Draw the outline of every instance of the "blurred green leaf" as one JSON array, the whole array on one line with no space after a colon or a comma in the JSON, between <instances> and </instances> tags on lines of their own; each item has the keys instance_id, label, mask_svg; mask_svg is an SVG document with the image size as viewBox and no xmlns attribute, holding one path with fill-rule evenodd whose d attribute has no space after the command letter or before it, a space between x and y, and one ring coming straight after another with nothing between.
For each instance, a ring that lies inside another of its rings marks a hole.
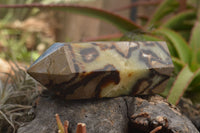
<instances>
[{"instance_id":1,"label":"blurred green leaf","mask_svg":"<svg viewBox=\"0 0 200 133\"><path fill-rule=\"evenodd\" d=\"M181 71L181 70L186 64L182 61L179 59L175 57L172 57L172 60L175 67L175 72L177 72Z\"/></svg>"},{"instance_id":2,"label":"blurred green leaf","mask_svg":"<svg viewBox=\"0 0 200 133\"><path fill-rule=\"evenodd\" d=\"M181 71L178 75L171 89L167 98L168 101L172 104L177 104L180 98L184 93L187 88L192 80L192 78L194 74L193 74L187 64Z\"/></svg>"},{"instance_id":3,"label":"blurred green leaf","mask_svg":"<svg viewBox=\"0 0 200 133\"><path fill-rule=\"evenodd\" d=\"M190 29L186 30L178 30L177 32L188 42L190 38L190 34L192 27Z\"/></svg>"},{"instance_id":4,"label":"blurred green leaf","mask_svg":"<svg viewBox=\"0 0 200 133\"><path fill-rule=\"evenodd\" d=\"M163 24L161 25L164 27L176 30L183 30L192 29L190 28L194 25L186 22L196 19L194 18L196 18L196 13L193 11L186 11L188 10L185 11L175 15L168 20Z\"/></svg>"},{"instance_id":5,"label":"blurred green leaf","mask_svg":"<svg viewBox=\"0 0 200 133\"><path fill-rule=\"evenodd\" d=\"M193 28L190 40L190 44L193 50L195 51L200 50L200 22L196 22L195 26Z\"/></svg>"},{"instance_id":6,"label":"blurred green leaf","mask_svg":"<svg viewBox=\"0 0 200 133\"><path fill-rule=\"evenodd\" d=\"M199 67L200 69L200 64L196 64L198 63L196 61L192 61L190 67L193 72L197 70Z\"/></svg>"},{"instance_id":7,"label":"blurred green leaf","mask_svg":"<svg viewBox=\"0 0 200 133\"><path fill-rule=\"evenodd\" d=\"M190 87L195 88L200 88L199 85L200 87L200 68L195 72L194 77L190 85ZM199 91L200 93L200 90Z\"/></svg>"},{"instance_id":8,"label":"blurred green leaf","mask_svg":"<svg viewBox=\"0 0 200 133\"><path fill-rule=\"evenodd\" d=\"M194 74L192 81L189 86L189 88L188 88L186 93L185 96L189 98L194 102L195 102L199 103L200 101L200 96L199 98L200 94L200 67L199 67Z\"/></svg>"},{"instance_id":9,"label":"blurred green leaf","mask_svg":"<svg viewBox=\"0 0 200 133\"><path fill-rule=\"evenodd\" d=\"M190 44L192 48L193 51L192 56L192 69L194 70L198 69L200 62L200 55L199 57L200 53L200 21L198 21L194 24L196 25L193 27L190 39Z\"/></svg>"},{"instance_id":10,"label":"blurred green leaf","mask_svg":"<svg viewBox=\"0 0 200 133\"><path fill-rule=\"evenodd\" d=\"M173 12L178 9L177 7L179 6L179 2L176 0L165 0L157 9L155 13L153 15L151 19L149 20L148 25L150 26L155 24L156 23L157 23L163 18L167 15Z\"/></svg>"},{"instance_id":11,"label":"blurred green leaf","mask_svg":"<svg viewBox=\"0 0 200 133\"><path fill-rule=\"evenodd\" d=\"M176 50L172 44L172 43L164 39L162 40L165 40L167 43L168 48L170 52L170 54L173 58L174 57L178 58L178 55Z\"/></svg>"},{"instance_id":12,"label":"blurred green leaf","mask_svg":"<svg viewBox=\"0 0 200 133\"><path fill-rule=\"evenodd\" d=\"M197 52L197 56L195 57L199 57L197 59L197 61L200 66L200 57L199 59L200 55L200 50L198 51Z\"/></svg>"},{"instance_id":13,"label":"blurred green leaf","mask_svg":"<svg viewBox=\"0 0 200 133\"><path fill-rule=\"evenodd\" d=\"M166 37L172 44L176 50L180 59L184 62L188 64L190 64L190 63L192 52L191 48L188 46L186 41L177 33L169 29L165 28L162 28L157 30L154 32L162 35Z\"/></svg>"}]
</instances>

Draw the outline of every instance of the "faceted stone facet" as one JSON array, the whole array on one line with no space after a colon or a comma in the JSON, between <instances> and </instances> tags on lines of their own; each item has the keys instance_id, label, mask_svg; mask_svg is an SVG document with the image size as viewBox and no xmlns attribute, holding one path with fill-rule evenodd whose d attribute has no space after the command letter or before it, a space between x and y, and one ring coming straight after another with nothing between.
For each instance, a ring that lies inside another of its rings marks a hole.
<instances>
[{"instance_id":1,"label":"faceted stone facet","mask_svg":"<svg viewBox=\"0 0 200 133\"><path fill-rule=\"evenodd\" d=\"M28 73L43 85L56 94L67 99L83 99L107 97L115 97L123 95L130 95L159 93L163 91L173 69L173 65L167 46L165 42L152 42L99 42L77 43L55 43L42 55L32 64L28 70Z\"/></svg>"}]
</instances>

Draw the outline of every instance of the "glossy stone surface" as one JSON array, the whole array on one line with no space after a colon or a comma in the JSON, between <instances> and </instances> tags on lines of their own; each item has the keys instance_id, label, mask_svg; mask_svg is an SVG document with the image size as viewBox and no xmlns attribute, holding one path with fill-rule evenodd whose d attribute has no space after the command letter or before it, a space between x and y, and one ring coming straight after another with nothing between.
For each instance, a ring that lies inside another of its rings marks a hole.
<instances>
[{"instance_id":1,"label":"glossy stone surface","mask_svg":"<svg viewBox=\"0 0 200 133\"><path fill-rule=\"evenodd\" d=\"M163 91L173 69L173 65L167 46L165 42L89 42L87 43L55 43L42 55L33 63L27 71L29 74L55 94L67 99L83 99L107 97L115 97L125 95L147 94L158 93Z\"/></svg>"}]
</instances>

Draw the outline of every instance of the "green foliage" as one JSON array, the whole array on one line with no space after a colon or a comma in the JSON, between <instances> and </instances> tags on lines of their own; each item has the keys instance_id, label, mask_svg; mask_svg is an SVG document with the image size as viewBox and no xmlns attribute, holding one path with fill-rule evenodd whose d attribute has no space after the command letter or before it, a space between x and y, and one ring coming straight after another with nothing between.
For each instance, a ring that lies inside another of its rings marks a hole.
<instances>
[{"instance_id":1,"label":"green foliage","mask_svg":"<svg viewBox=\"0 0 200 133\"><path fill-rule=\"evenodd\" d=\"M198 58L200 43L199 37L200 31L199 22L197 19L198 14L197 13L195 8L191 9L192 8L189 9L184 11L177 14L177 15L173 16L166 21L165 23L161 25L159 29L155 30L154 33L158 34L164 37L167 42L168 42L170 51L173 56L172 58L175 68L175 72L178 74L172 86L168 95L168 101L174 104L177 104L180 99L180 98L185 92L185 96L189 97L192 101L199 102L200 102L200 99L197 100L199 101L194 101L198 98L195 98L191 97L192 92L196 93L196 95L200 95L200 84L197 84L200 82L200 78L199 71L200 65L198 61L197 62ZM185 30L190 37L190 41L186 40L188 39L183 37L182 31ZM177 55L172 53L174 53L174 50L177 54ZM196 24L195 25L195 20L196 20ZM176 30L176 32L174 31L172 30Z\"/></svg>"},{"instance_id":2,"label":"green foliage","mask_svg":"<svg viewBox=\"0 0 200 133\"><path fill-rule=\"evenodd\" d=\"M172 57L172 59L175 69L174 71L176 74L181 71L181 70L186 64L181 60L175 57Z\"/></svg>"},{"instance_id":3,"label":"green foliage","mask_svg":"<svg viewBox=\"0 0 200 133\"><path fill-rule=\"evenodd\" d=\"M38 52L36 51L28 51L26 47L25 46L26 41L27 37L27 33L22 34L24 33L23 32L18 30L12 29L4 29L0 30L0 41L3 46L4 48L5 46L4 52L2 52L0 53L0 57L17 61L30 62L33 60L37 59L39 56Z\"/></svg>"},{"instance_id":4,"label":"green foliage","mask_svg":"<svg viewBox=\"0 0 200 133\"><path fill-rule=\"evenodd\" d=\"M186 10L186 11L181 12L176 15L172 17L167 21L163 24L161 25L164 27L169 28L175 30L191 30L192 26L193 28L193 24L192 20L193 22L196 18L196 14L195 12L190 10Z\"/></svg>"},{"instance_id":5,"label":"green foliage","mask_svg":"<svg viewBox=\"0 0 200 133\"><path fill-rule=\"evenodd\" d=\"M154 25L154 26L159 23L161 19L171 13L176 11L178 8L179 4L177 0L166 0L161 4L160 5L157 9L155 13L154 13L152 17L148 23L148 25Z\"/></svg>"},{"instance_id":6,"label":"green foliage","mask_svg":"<svg viewBox=\"0 0 200 133\"><path fill-rule=\"evenodd\" d=\"M190 64L191 56L192 52L190 47L189 47L187 43L182 36L181 36L175 32L169 29L167 29L161 28L163 29L159 29L155 31L156 33L165 37L166 37L167 40L172 44L173 44L174 47L178 54L179 58L183 61L188 64Z\"/></svg>"},{"instance_id":7,"label":"green foliage","mask_svg":"<svg viewBox=\"0 0 200 133\"><path fill-rule=\"evenodd\" d=\"M171 12L178 11L179 3L176 1L169 0L165 0L158 8L151 19L149 20L148 25L152 24L159 29L153 30L152 34L162 37L166 41L167 41L170 52L173 57L172 58L175 68L175 72L177 76L170 90L170 93L165 93L168 97L168 101L174 104L177 104L181 96L185 93L185 96L189 97L193 101L197 100L196 102L200 102L200 99L196 100L198 99L196 97L200 95L200 76L199 71L200 65L199 61L200 49L199 51L200 43L199 37L200 33L200 22L197 18L198 14L197 8L186 5L186 9L173 15ZM195 100L193 99L192 94L194 95L192 92L196 94ZM166 15L169 17L165 20ZM174 77L170 78L174 80ZM190 38L190 41L187 39Z\"/></svg>"},{"instance_id":8,"label":"green foliage","mask_svg":"<svg viewBox=\"0 0 200 133\"><path fill-rule=\"evenodd\" d=\"M199 57L200 53L200 36L199 38L200 34L200 21L197 21L196 24L195 24L191 34L190 42L190 46L191 46L193 50L192 61L192 70L194 70L200 67L200 57L199 59L200 55Z\"/></svg>"},{"instance_id":9,"label":"green foliage","mask_svg":"<svg viewBox=\"0 0 200 133\"><path fill-rule=\"evenodd\" d=\"M167 99L173 104L177 104L178 100L176 99L181 99L179 98L183 95L182 94L186 89L191 81L191 79L193 76L193 74L188 66L186 65L180 72L175 81L176 82L174 82L169 94Z\"/></svg>"}]
</instances>

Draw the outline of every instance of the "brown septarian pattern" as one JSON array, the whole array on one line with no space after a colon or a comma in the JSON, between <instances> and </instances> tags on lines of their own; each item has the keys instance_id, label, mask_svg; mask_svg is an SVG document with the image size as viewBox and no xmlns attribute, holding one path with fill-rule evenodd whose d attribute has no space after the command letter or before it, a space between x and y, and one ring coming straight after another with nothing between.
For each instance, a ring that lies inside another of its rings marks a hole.
<instances>
[{"instance_id":1,"label":"brown septarian pattern","mask_svg":"<svg viewBox=\"0 0 200 133\"><path fill-rule=\"evenodd\" d=\"M28 70L28 73L51 91L58 95L67 99L82 99L106 97L115 97L123 95L149 94L162 92L173 69L173 65L167 46L165 42L90 42L86 43L56 43L49 48L45 53L32 64Z\"/></svg>"}]
</instances>

